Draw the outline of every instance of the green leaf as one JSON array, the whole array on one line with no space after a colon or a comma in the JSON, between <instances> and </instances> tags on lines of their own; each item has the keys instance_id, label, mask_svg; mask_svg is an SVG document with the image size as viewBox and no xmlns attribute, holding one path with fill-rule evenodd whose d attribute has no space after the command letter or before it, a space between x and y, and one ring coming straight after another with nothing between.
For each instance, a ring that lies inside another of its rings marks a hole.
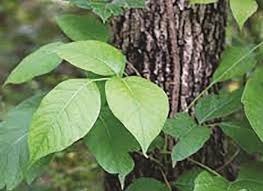
<instances>
[{"instance_id":1,"label":"green leaf","mask_svg":"<svg viewBox=\"0 0 263 191\"><path fill-rule=\"evenodd\" d=\"M242 99L242 102L244 105L245 112L248 119L252 127L262 141L263 141L263 128L262 123L263 125L263 116L262 118L263 109L263 67L258 67L254 74L248 81L245 88Z\"/></svg>"},{"instance_id":2,"label":"green leaf","mask_svg":"<svg viewBox=\"0 0 263 191\"><path fill-rule=\"evenodd\" d=\"M196 109L196 116L200 124L201 124L207 121L227 116L235 112L240 109L241 109L241 103L242 89L229 93L227 92L222 92L218 95L209 95L200 99L200 100L196 106L195 111Z\"/></svg>"},{"instance_id":3,"label":"green leaf","mask_svg":"<svg viewBox=\"0 0 263 191\"><path fill-rule=\"evenodd\" d=\"M244 149L247 152L252 154L255 153L263 153L263 144L253 130L249 127L244 127L244 125L240 123L234 122L221 122L219 126L223 131L224 133L233 139L236 143L240 145L240 147Z\"/></svg>"},{"instance_id":4,"label":"green leaf","mask_svg":"<svg viewBox=\"0 0 263 191\"><path fill-rule=\"evenodd\" d=\"M63 43L59 42L55 42L57 43L52 43L44 46L40 48L22 60L19 64L11 73L5 83L6 84L19 84L25 82L34 78L34 77L42 75L50 72L54 69L60 64L62 60L57 56L56 51Z\"/></svg>"},{"instance_id":5,"label":"green leaf","mask_svg":"<svg viewBox=\"0 0 263 191\"><path fill-rule=\"evenodd\" d=\"M90 130L96 121L100 111L101 104L99 91L94 81L87 79L71 79L61 83L50 92L42 101L38 109L34 115L33 118L29 133L29 146L31 161L32 164L37 160L52 153L60 151L68 147L86 135Z\"/></svg>"},{"instance_id":6,"label":"green leaf","mask_svg":"<svg viewBox=\"0 0 263 191\"><path fill-rule=\"evenodd\" d=\"M110 80L106 82L106 97L110 108L113 113L123 124L131 133L137 140L140 144L142 148L144 154L146 154L148 148L153 140L158 136L162 129L166 119L168 115L169 107L168 99L166 95L163 90L156 85L145 79L138 77L128 77L123 79L115 77Z\"/></svg>"},{"instance_id":7,"label":"green leaf","mask_svg":"<svg viewBox=\"0 0 263 191\"><path fill-rule=\"evenodd\" d=\"M248 47L246 46L234 46L232 47L228 47L224 52L221 59L219 66L215 72L213 76L213 82L215 83L231 79L238 77L242 77L245 73L249 71L256 65L257 61L254 53L250 53L246 58L242 59L244 55L246 55L249 51Z\"/></svg>"},{"instance_id":8,"label":"green leaf","mask_svg":"<svg viewBox=\"0 0 263 191\"><path fill-rule=\"evenodd\" d=\"M180 191L193 191L194 189L195 184L194 183L195 180L200 173L201 172L198 168L198 171L197 169L193 169L193 170L186 171L181 175L179 177L176 181L175 184L176 188Z\"/></svg>"},{"instance_id":9,"label":"green leaf","mask_svg":"<svg viewBox=\"0 0 263 191\"><path fill-rule=\"evenodd\" d=\"M194 191L227 191L228 189L229 183L222 177L218 176L214 176L205 171L201 173L200 173L197 178L196 177ZM236 191L238 191L237 189Z\"/></svg>"},{"instance_id":10,"label":"green leaf","mask_svg":"<svg viewBox=\"0 0 263 191\"><path fill-rule=\"evenodd\" d=\"M202 148L206 141L210 138L211 130L207 128L198 126L188 114L184 113L178 113L174 119L168 119L166 123L163 131L168 134L180 140L177 143L174 147L172 153L172 160L175 161L181 161L192 155Z\"/></svg>"},{"instance_id":11,"label":"green leaf","mask_svg":"<svg viewBox=\"0 0 263 191\"><path fill-rule=\"evenodd\" d=\"M91 41L80 41L67 44L60 47L58 51L58 55L63 59L64 59L73 65L77 67L85 70L90 71L96 74L106 76L118 75L122 75L125 67L126 59L124 55L117 49L110 45L106 43L97 41Z\"/></svg>"},{"instance_id":12,"label":"green leaf","mask_svg":"<svg viewBox=\"0 0 263 191\"><path fill-rule=\"evenodd\" d=\"M140 179L136 179L125 191L170 191L168 187L164 184L154 179L150 178L138 178Z\"/></svg>"},{"instance_id":13,"label":"green leaf","mask_svg":"<svg viewBox=\"0 0 263 191\"><path fill-rule=\"evenodd\" d=\"M28 129L30 125L32 116L34 112L37 108L43 95L38 95L28 99L20 104L9 112L6 119L2 124L0 131L0 189L6 187L7 190L11 190L15 188L22 180L26 171L28 163L29 158L28 145L27 143Z\"/></svg>"},{"instance_id":14,"label":"green leaf","mask_svg":"<svg viewBox=\"0 0 263 191\"><path fill-rule=\"evenodd\" d=\"M68 14L69 15L63 15L56 18L57 22L59 26L63 31L66 35L74 41L87 40L96 40L105 42L108 41L110 35L107 26L97 20L97 18L91 15L88 15L80 16Z\"/></svg>"},{"instance_id":15,"label":"green leaf","mask_svg":"<svg viewBox=\"0 0 263 191\"><path fill-rule=\"evenodd\" d=\"M241 30L244 24L248 19L251 16L257 11L258 7L258 5L256 1L254 0L242 0L242 4L240 1L241 0L230 0L230 6L234 16Z\"/></svg>"},{"instance_id":16,"label":"green leaf","mask_svg":"<svg viewBox=\"0 0 263 191\"><path fill-rule=\"evenodd\" d=\"M241 166L238 178L229 186L228 191L246 190L247 191L259 191L263 190L263 163L261 162L257 162L253 161L252 163L245 164Z\"/></svg>"},{"instance_id":17,"label":"green leaf","mask_svg":"<svg viewBox=\"0 0 263 191\"><path fill-rule=\"evenodd\" d=\"M97 2L90 0L68 0L71 2L82 8L86 9L90 9L95 13L100 16L103 21L106 22L112 15L117 16L123 13L123 9L134 8L144 8L145 4L145 0L123 0L107 1L103 0L99 2L97 0Z\"/></svg>"},{"instance_id":18,"label":"green leaf","mask_svg":"<svg viewBox=\"0 0 263 191\"><path fill-rule=\"evenodd\" d=\"M98 119L90 133L85 137L85 142L88 146L90 150L95 156L96 159L103 169L112 174L119 174L119 176L124 177L132 171L134 167L134 163L133 160L129 154L129 152L136 150L139 147L137 142L133 137L118 120L114 116L107 106L103 107L100 115Z\"/></svg>"},{"instance_id":19,"label":"green leaf","mask_svg":"<svg viewBox=\"0 0 263 191\"><path fill-rule=\"evenodd\" d=\"M190 0L190 3L193 4L206 4L215 3L219 0Z\"/></svg>"}]
</instances>

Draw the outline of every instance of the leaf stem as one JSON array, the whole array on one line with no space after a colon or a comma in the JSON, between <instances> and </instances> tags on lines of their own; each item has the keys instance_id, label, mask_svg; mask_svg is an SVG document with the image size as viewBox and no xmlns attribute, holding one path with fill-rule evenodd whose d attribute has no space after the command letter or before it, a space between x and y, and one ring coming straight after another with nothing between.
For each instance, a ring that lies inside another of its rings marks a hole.
<instances>
[{"instance_id":1,"label":"leaf stem","mask_svg":"<svg viewBox=\"0 0 263 191\"><path fill-rule=\"evenodd\" d=\"M212 174L214 174L216 176L221 176L219 173L207 166L193 159L189 158L187 160L193 163L206 170Z\"/></svg>"}]
</instances>

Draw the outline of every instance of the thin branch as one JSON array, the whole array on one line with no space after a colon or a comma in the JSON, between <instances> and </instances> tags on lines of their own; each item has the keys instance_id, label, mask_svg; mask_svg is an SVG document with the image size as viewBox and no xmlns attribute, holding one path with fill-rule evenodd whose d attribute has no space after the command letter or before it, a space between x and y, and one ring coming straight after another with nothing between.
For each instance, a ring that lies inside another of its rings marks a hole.
<instances>
[{"instance_id":1,"label":"thin branch","mask_svg":"<svg viewBox=\"0 0 263 191\"><path fill-rule=\"evenodd\" d=\"M167 177L161 168L159 168L160 171L163 177L165 183L169 189L171 191L172 191L172 188L167 178Z\"/></svg>"},{"instance_id":2,"label":"thin branch","mask_svg":"<svg viewBox=\"0 0 263 191\"><path fill-rule=\"evenodd\" d=\"M142 75L140 73L134 66L131 62L127 61L128 65L129 67L130 65L130 67L136 74L138 76L142 77Z\"/></svg>"},{"instance_id":3,"label":"thin branch","mask_svg":"<svg viewBox=\"0 0 263 191\"><path fill-rule=\"evenodd\" d=\"M217 169L216 170L216 171L220 171L233 162L235 159L239 154L241 150L240 149L239 147L236 152L225 162L222 166Z\"/></svg>"},{"instance_id":4,"label":"thin branch","mask_svg":"<svg viewBox=\"0 0 263 191\"><path fill-rule=\"evenodd\" d=\"M197 165L202 168L215 175L216 176L221 176L219 173L207 166L199 162L194 160L195 159L188 158L187 160Z\"/></svg>"}]
</instances>

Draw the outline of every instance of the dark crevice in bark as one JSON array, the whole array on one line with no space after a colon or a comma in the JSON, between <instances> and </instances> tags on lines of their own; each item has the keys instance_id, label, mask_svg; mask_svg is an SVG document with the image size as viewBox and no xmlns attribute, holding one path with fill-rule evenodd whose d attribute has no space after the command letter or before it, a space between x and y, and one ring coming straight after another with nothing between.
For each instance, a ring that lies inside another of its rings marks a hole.
<instances>
[{"instance_id":1,"label":"dark crevice in bark","mask_svg":"<svg viewBox=\"0 0 263 191\"><path fill-rule=\"evenodd\" d=\"M146 8L142 10L129 10L122 16L115 18L112 22L113 36L112 40L116 47L121 48L126 55L129 61L140 72L142 76L154 82L164 89L169 97L171 110L169 115L174 116L176 112L185 110L189 104L209 83L211 77L217 65L224 46L227 6L226 0L220 0L216 4L192 6L185 0L148 0ZM135 178L143 176L149 176L164 181L160 169L163 171L170 181L175 180L183 171L194 166L188 162L184 161L177 164L176 168L172 169L172 163L168 156L160 155L157 151L151 154L162 162L164 168L152 161L137 154L133 155L136 165L135 169L128 178L126 183L128 184ZM225 151L223 145L224 138L220 130L215 129L212 138L201 151L194 155L195 159L213 168L223 165L225 156ZM107 191L120 191L120 186L115 176L106 174L105 183ZM232 173L230 167L222 173L231 179ZM135 75L134 69L128 65L126 72L130 75ZM170 147L175 143L170 138L169 143Z\"/></svg>"}]
</instances>

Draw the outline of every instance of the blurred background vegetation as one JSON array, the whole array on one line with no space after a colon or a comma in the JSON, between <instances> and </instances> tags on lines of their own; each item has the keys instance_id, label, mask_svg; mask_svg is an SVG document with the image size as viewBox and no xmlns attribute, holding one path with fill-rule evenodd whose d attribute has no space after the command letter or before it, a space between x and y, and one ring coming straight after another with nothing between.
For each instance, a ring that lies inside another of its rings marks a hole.
<instances>
[{"instance_id":1,"label":"blurred background vegetation","mask_svg":"<svg viewBox=\"0 0 263 191\"><path fill-rule=\"evenodd\" d=\"M20 60L35 49L46 43L57 41L68 41L56 25L55 20L55 16L63 13L70 12L80 13L82 10L73 7L64 1L60 0L0 0L0 84L3 84L11 69L15 67ZM77 143L71 148L63 152L56 154L54 158L41 177L37 179L31 187L24 185L19 186L18 191L52 191L101 191L103 182L102 179L102 172L95 162L93 157L88 154L87 148L80 143ZM4 88L0 87L0 121L9 109L24 99L37 92L37 91L50 89L63 80L70 77L83 75L68 65L62 64L55 72L36 79L23 85L15 86L8 86ZM253 45L263 40L263 0L258 0L260 7L259 11L246 23L246 27L241 32L232 17L229 15L229 23L227 29L227 37L226 41L227 45L239 43L244 43ZM232 82L228 87L233 88L239 85Z\"/></svg>"}]
</instances>

